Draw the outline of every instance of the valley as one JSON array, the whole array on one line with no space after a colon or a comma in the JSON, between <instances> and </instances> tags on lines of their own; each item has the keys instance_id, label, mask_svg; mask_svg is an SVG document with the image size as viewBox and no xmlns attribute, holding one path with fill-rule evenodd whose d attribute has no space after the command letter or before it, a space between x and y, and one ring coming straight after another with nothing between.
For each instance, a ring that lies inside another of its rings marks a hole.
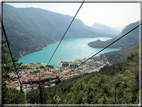
<instances>
[{"instance_id":1,"label":"valley","mask_svg":"<svg viewBox=\"0 0 142 107\"><path fill-rule=\"evenodd\" d=\"M97 52L103 48L93 48L87 45L90 42L94 40L99 40L97 39L104 41L109 40L107 39L111 39L107 37L100 37L98 38L77 38L65 40L63 40L61 44L60 45L60 46L56 52L56 53L53 58L49 64L52 65L59 67L58 61L70 61L76 59L86 58L91 56L95 54ZM32 63L43 63L47 64L50 58L59 42L58 40L58 42L51 44L44 48L40 51L35 52L27 55L21 58L20 57L18 62L21 63L25 64ZM109 52L113 51L117 51L121 49L113 48L109 48L107 49L100 53L100 54Z\"/></svg>"},{"instance_id":2,"label":"valley","mask_svg":"<svg viewBox=\"0 0 142 107\"><path fill-rule=\"evenodd\" d=\"M73 17L68 15L64 15L57 13L52 12L50 11L37 8L16 8L6 4L4 4L3 7L3 20L5 28L8 38L11 42L11 49L13 53L13 55L17 58L21 58L21 55L24 56L37 51L42 50L42 49L50 44L55 43L60 40ZM64 39L81 38L87 38L106 37L113 37L117 35L106 34L103 34L95 32L93 28L85 25L81 20L76 18L74 21L74 22L68 31Z\"/></svg>"},{"instance_id":3,"label":"valley","mask_svg":"<svg viewBox=\"0 0 142 107\"><path fill-rule=\"evenodd\" d=\"M95 23L90 27L84 24L81 19L76 18L68 31L66 35L52 59L49 64L47 64L57 46L65 31L71 21L73 17L69 15L62 14L43 9L30 7L24 8L17 8L7 4L3 2L3 21L7 36L9 41L13 56L13 60L11 59L4 36L3 35L2 45L0 45L2 48L2 88L3 92L2 95L4 104L28 104L30 107L30 104L39 104L43 103L40 99L44 98L44 104L56 104L53 100L53 96L58 95L61 99L60 104L82 104L89 106L92 104L139 104L141 99L139 99L140 91L140 67L139 67L141 59L139 57L141 53L139 49L140 42L139 38L141 32L139 28L136 29L123 38L100 53L93 57L92 56L111 43L138 25L141 20L135 21L137 22L132 22L125 26L121 32L116 31L114 28L99 23ZM22 82L27 82L32 83L33 80L40 83L43 87L39 86L36 84L27 84L29 85L22 84L22 90L20 90L20 86ZM50 82L43 83L39 80L48 80L49 78ZM59 77L60 78L54 78L54 80L51 80L52 77ZM55 85L57 79L59 83ZM91 57L92 58L87 61L86 60ZM85 63L82 62L86 61Z\"/></svg>"}]
</instances>

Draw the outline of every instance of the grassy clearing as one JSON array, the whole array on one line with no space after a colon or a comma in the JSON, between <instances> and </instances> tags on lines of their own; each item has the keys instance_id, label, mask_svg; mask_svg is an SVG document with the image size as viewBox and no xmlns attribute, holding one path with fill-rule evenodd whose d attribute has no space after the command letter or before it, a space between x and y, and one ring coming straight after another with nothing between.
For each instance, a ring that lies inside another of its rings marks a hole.
<instances>
[{"instance_id":1,"label":"grassy clearing","mask_svg":"<svg viewBox=\"0 0 142 107\"><path fill-rule=\"evenodd\" d=\"M44 69L40 68L41 71L46 71Z\"/></svg>"},{"instance_id":2,"label":"grassy clearing","mask_svg":"<svg viewBox=\"0 0 142 107\"><path fill-rule=\"evenodd\" d=\"M71 63L75 64L81 64L81 61L77 59Z\"/></svg>"}]
</instances>

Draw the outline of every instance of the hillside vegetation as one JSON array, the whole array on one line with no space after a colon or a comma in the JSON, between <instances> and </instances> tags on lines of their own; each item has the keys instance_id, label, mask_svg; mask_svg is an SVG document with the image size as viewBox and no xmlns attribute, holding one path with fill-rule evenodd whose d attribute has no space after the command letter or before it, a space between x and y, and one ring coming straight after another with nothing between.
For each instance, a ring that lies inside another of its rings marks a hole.
<instances>
[{"instance_id":1,"label":"hillside vegetation","mask_svg":"<svg viewBox=\"0 0 142 107\"><path fill-rule=\"evenodd\" d=\"M117 51L105 53L93 58L93 59L97 61L98 60L103 60L105 57L108 61L108 62L112 64L119 63L123 62L127 60L127 56L131 54L135 49L139 49L139 41L133 45L130 46L123 49L119 51Z\"/></svg>"},{"instance_id":2,"label":"hillside vegetation","mask_svg":"<svg viewBox=\"0 0 142 107\"><path fill-rule=\"evenodd\" d=\"M11 42L11 48L14 56L18 58L19 58L30 53L41 50L42 48L47 46L49 44L54 43L61 39L61 38L65 32L70 23L73 18L72 16L66 15L61 14L37 8L15 8L11 6L4 3L3 6L3 19L5 28L8 38ZM93 29L91 27L87 26L79 19L75 19L67 33L64 39L78 38L93 37L107 36L111 36L113 35L104 34L106 35L102 34L95 33Z\"/></svg>"},{"instance_id":3,"label":"hillside vegetation","mask_svg":"<svg viewBox=\"0 0 142 107\"><path fill-rule=\"evenodd\" d=\"M128 60L124 62L111 65L111 66L107 65L101 69L100 70L99 72L89 73L71 78L70 79L61 81L57 86L48 88L44 88L44 98L45 104L52 104L54 103L52 97L56 94L60 96L61 100L60 104L138 104L139 102L139 92L142 90L139 90L139 51L137 48L132 54L128 55L127 59ZM3 80L2 86L3 94L2 92L3 102L5 104L23 104L25 103L25 97L26 99L26 100L33 104L40 104L40 94L39 89L36 89L29 92L26 97L23 95L25 94L21 89L20 93L19 91L15 89L7 88L6 83L4 81L8 80L11 81L15 79L15 77L10 77L9 74L11 71L15 72L15 70L12 65L11 58L9 58L5 55L9 52L6 49L7 46L5 41L2 41L3 45L2 46L3 55L2 60L3 61L2 68L3 73L2 74L2 82ZM20 70L24 69L27 66L22 66L22 64L20 63L16 63L16 67ZM14 61L16 62L17 61L14 57Z\"/></svg>"},{"instance_id":4,"label":"hillside vegetation","mask_svg":"<svg viewBox=\"0 0 142 107\"><path fill-rule=\"evenodd\" d=\"M139 39L139 27L137 28L130 33L128 34L117 42L110 46L109 48L118 48L123 49L136 43ZM97 48L101 48L105 47L120 37L125 34L129 31L133 29L135 27L139 25L139 21L138 21L134 23L132 23L130 24L125 27L119 35L109 40L105 41L104 42L99 40L88 43L89 46Z\"/></svg>"},{"instance_id":5,"label":"hillside vegetation","mask_svg":"<svg viewBox=\"0 0 142 107\"><path fill-rule=\"evenodd\" d=\"M52 99L55 94L59 95L61 99L61 104L138 104L139 102L139 54L139 50L136 50L126 58L128 60L122 63L114 64L111 66L106 66L103 68L98 72L82 75L66 80L63 81L56 86L51 88L44 88L44 100L46 104L52 104L54 103ZM30 98L31 103L40 103L40 93L38 89L37 90L33 90L29 93L28 93L27 97L28 101Z\"/></svg>"},{"instance_id":6,"label":"hillside vegetation","mask_svg":"<svg viewBox=\"0 0 142 107\"><path fill-rule=\"evenodd\" d=\"M11 77L9 74L9 73L14 72L14 73L16 72L13 65L11 58L9 58L8 59L7 54L9 54L9 51L7 49L7 45L5 40L2 40L2 63L3 61L2 66L2 74L1 72L2 76L1 75L2 79L2 86L1 84L2 88L2 104L24 104L25 102L25 98L24 94L22 90L20 92L17 90L12 88L8 88L7 85L8 84L4 81L8 80L9 82L12 81L10 82L14 81L15 78L19 78L17 77ZM13 59L15 63L15 68L16 68L20 70L24 69L27 67L25 66L24 66L20 63L16 63L18 60L17 59L13 57ZM10 44L10 41L9 42Z\"/></svg>"}]
</instances>

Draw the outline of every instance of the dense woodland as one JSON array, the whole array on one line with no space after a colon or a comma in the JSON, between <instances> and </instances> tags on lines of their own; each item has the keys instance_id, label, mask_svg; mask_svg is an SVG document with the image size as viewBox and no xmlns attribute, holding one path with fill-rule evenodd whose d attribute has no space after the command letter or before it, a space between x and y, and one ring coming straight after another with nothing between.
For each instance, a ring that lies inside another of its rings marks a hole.
<instances>
[{"instance_id":1,"label":"dense woodland","mask_svg":"<svg viewBox=\"0 0 142 107\"><path fill-rule=\"evenodd\" d=\"M106 66L99 71L100 72L89 73L65 80L59 83L57 86L49 88L44 88L44 100L46 104L52 104L54 103L52 97L56 94L60 96L61 100L60 104L138 104L139 102L139 54L139 50L137 49L131 54L127 57L127 61L120 63L114 64L111 66ZM21 90L20 92L14 89L10 89L6 88L6 84L3 82L2 86L3 90L3 103L8 104L20 104L25 103L25 97L23 92ZM8 73L15 70L14 69L10 59L5 56L4 53L7 53L6 48L5 50L6 45L4 40L3 43L3 58L2 56L3 62L3 66L2 68L3 72L3 76L2 81L4 81L7 79L13 79L9 77L8 78ZM26 97L26 100L28 100L33 104L37 103L38 105L40 102L40 93L38 89L36 89L29 92ZM25 68L20 64L16 63L16 67L20 69L21 69Z\"/></svg>"},{"instance_id":2,"label":"dense woodland","mask_svg":"<svg viewBox=\"0 0 142 107\"><path fill-rule=\"evenodd\" d=\"M61 99L61 104L138 104L139 102L139 54L139 50L135 50L132 54L127 57L127 61L126 61L122 63L114 64L111 66L106 66L99 71L99 72L82 75L63 81L56 86L52 88L44 88L44 99L46 104L52 104L54 103L52 99L55 94L59 95ZM32 91L27 95L27 99L30 99L31 103L40 103L39 91L38 89Z\"/></svg>"}]
</instances>

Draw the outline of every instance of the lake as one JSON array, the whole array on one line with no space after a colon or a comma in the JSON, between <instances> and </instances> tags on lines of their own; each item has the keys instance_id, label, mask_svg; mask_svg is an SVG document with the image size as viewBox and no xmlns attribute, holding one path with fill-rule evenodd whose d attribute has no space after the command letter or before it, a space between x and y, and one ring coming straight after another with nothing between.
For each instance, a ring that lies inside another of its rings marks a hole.
<instances>
[{"instance_id":1,"label":"lake","mask_svg":"<svg viewBox=\"0 0 142 107\"><path fill-rule=\"evenodd\" d=\"M99 37L97 38L76 38L65 40L62 41L59 47L53 57L49 64L52 65L58 66L59 68L59 63L58 65L57 61L71 61L75 59L86 58L90 57L102 49L103 48L93 48L88 45L87 44L92 41L98 40L105 41L112 38L106 37ZM35 52L27 55L21 58L20 57L18 62L23 62L23 64L34 63L45 63L47 64L54 51L57 46L59 42L58 40L58 42L51 44L50 44L46 47L45 47L40 51ZM103 53L106 53L112 51L117 51L121 49L113 48L107 48L99 54L97 56Z\"/></svg>"}]
</instances>

